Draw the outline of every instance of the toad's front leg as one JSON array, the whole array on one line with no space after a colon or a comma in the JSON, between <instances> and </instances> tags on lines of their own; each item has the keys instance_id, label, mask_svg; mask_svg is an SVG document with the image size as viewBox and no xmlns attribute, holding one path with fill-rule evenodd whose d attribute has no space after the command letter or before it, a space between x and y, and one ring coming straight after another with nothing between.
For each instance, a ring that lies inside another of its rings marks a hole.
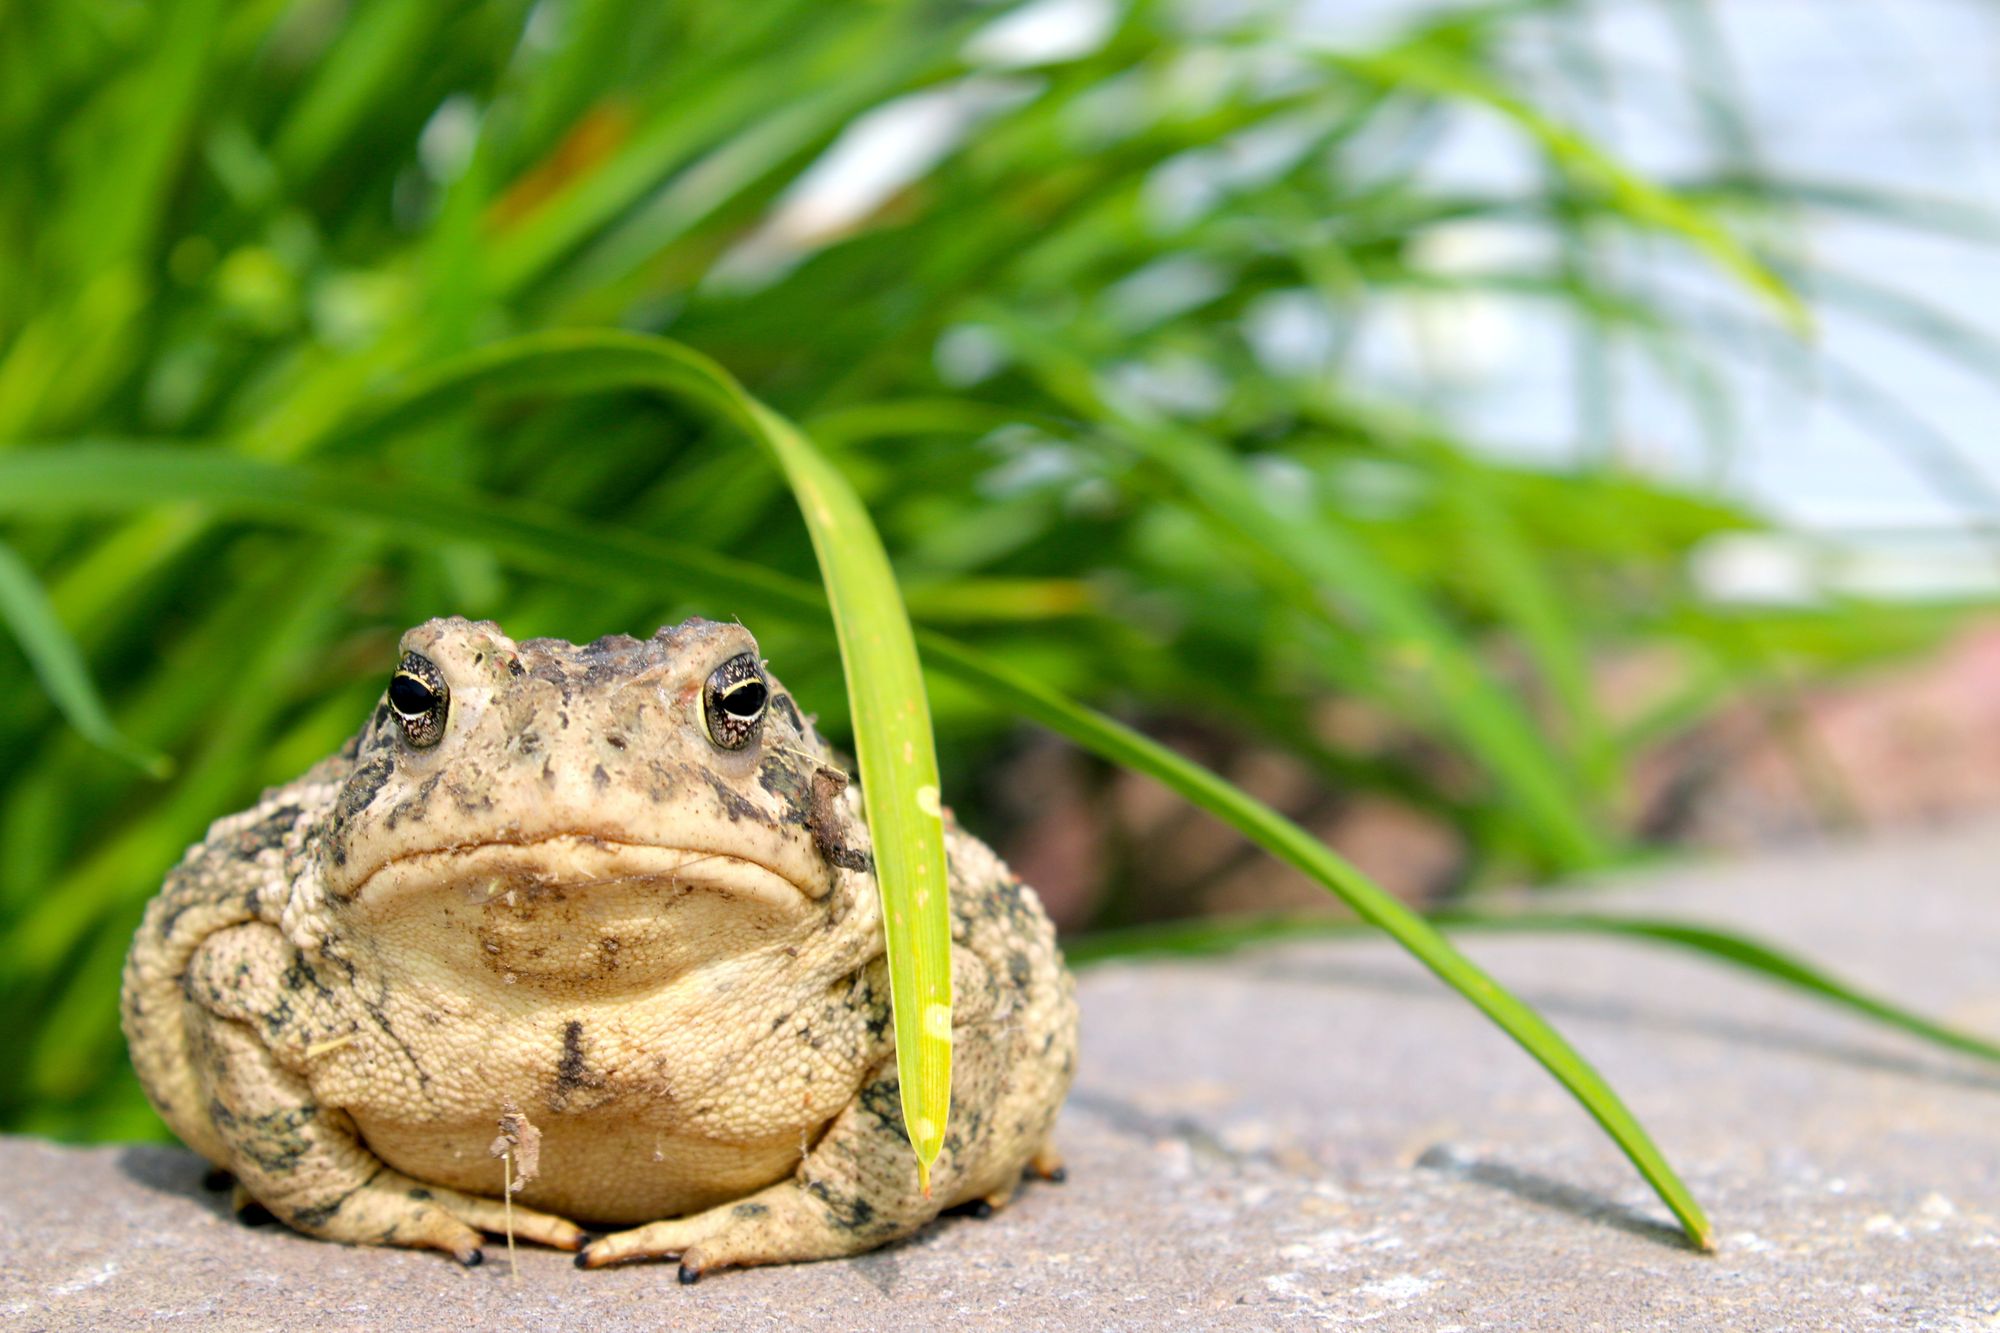
<instances>
[{"instance_id":1,"label":"toad's front leg","mask_svg":"<svg viewBox=\"0 0 2000 1333\"><path fill-rule=\"evenodd\" d=\"M191 970L188 1031L191 1058L208 1096L207 1114L234 1175L248 1195L298 1231L347 1243L439 1249L469 1266L482 1261L481 1232L501 1232L509 1223L503 1202L426 1184L392 1170L371 1152L344 1111L321 1105L303 1079L280 1064L253 1025L258 998L218 980L275 975L282 969L262 966L287 947L272 927L255 922L220 932L204 943ZM585 1234L566 1220L516 1206L510 1212L515 1236L564 1249L580 1249Z\"/></svg>"}]
</instances>

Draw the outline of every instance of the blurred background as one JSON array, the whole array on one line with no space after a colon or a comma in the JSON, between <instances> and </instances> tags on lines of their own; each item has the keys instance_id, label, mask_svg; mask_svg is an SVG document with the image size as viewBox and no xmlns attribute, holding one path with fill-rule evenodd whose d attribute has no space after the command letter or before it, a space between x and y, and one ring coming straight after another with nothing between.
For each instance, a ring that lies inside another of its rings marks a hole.
<instances>
[{"instance_id":1,"label":"blurred background","mask_svg":"<svg viewBox=\"0 0 2000 1333\"><path fill-rule=\"evenodd\" d=\"M1971 815L2000 793L1999 458L1988 432L2000 372L1995 11L1973 0L1589 0L1464 5L1398 0L933 0L460 0L74 0L0 10L0 455L111 440L236 456L662 536L811 578L809 544L776 474L698 414L622 391L471 401L419 434L359 445L337 428L401 381L467 349L535 330L605 326L671 335L716 358L833 455L872 507L917 617L1159 736L1305 824L1398 894L1429 907L1664 856ZM182 505L85 515L18 512L0 499L0 996L17 1034L0 1074L0 1128L78 1137L160 1134L126 1068L114 1005L121 959L146 898L205 825L334 750L368 713L405 625L454 612L573 640L739 610L696 587L551 580L476 544L420 546L356 523L239 521ZM933 682L948 801L1017 866L1069 932L1217 914L1336 908L1323 892L1174 798L1025 726L966 689ZM847 724L831 632L750 620L774 669L837 737ZM82 716L36 612L51 612L106 701L104 718Z\"/></svg>"}]
</instances>

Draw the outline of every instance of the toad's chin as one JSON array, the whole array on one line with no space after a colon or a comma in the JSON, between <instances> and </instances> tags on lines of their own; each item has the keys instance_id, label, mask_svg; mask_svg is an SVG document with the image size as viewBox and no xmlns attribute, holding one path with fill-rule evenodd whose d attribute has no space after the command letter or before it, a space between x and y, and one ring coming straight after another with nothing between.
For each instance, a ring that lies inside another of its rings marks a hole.
<instances>
[{"instance_id":1,"label":"toad's chin","mask_svg":"<svg viewBox=\"0 0 2000 1333\"><path fill-rule=\"evenodd\" d=\"M621 989L666 981L712 960L782 941L816 913L814 901L798 884L768 866L730 852L615 842L586 835L561 835L522 843L490 842L411 853L387 862L368 876L349 897L344 913L366 921L368 932L384 955L422 956L446 964L456 974L487 975L502 984Z\"/></svg>"}]
</instances>

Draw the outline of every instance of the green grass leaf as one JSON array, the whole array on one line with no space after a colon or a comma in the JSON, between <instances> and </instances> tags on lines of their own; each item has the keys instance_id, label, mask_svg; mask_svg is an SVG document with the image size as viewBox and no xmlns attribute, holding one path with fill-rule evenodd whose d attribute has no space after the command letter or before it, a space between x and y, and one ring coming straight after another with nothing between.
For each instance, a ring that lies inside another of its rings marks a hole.
<instances>
[{"instance_id":1,"label":"green grass leaf","mask_svg":"<svg viewBox=\"0 0 2000 1333\"><path fill-rule=\"evenodd\" d=\"M63 626L31 570L11 548L0 543L0 617L17 640L52 701L77 732L96 745L127 760L154 777L163 778L173 770L170 758L134 743L118 730L97 690L80 651Z\"/></svg>"},{"instance_id":2,"label":"green grass leaf","mask_svg":"<svg viewBox=\"0 0 2000 1333\"><path fill-rule=\"evenodd\" d=\"M1334 64L1356 76L1388 88L1407 89L1485 107L1505 118L1538 142L1552 161L1581 186L1601 191L1613 209L1635 221L1677 235L1768 302L1796 334L1810 334L1812 318L1796 292L1707 209L1634 173L1604 149L1569 126L1549 117L1476 67L1415 43L1374 53L1332 56Z\"/></svg>"}]
</instances>

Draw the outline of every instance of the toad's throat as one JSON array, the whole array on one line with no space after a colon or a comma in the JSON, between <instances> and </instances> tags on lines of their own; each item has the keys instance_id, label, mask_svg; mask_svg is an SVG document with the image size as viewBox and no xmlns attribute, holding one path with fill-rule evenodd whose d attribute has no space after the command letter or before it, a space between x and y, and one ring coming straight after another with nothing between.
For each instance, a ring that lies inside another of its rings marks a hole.
<instances>
[{"instance_id":1,"label":"toad's throat","mask_svg":"<svg viewBox=\"0 0 2000 1333\"><path fill-rule=\"evenodd\" d=\"M418 992L444 975L457 987L488 985L487 1003L533 1003L535 995L560 994L564 1002L628 997L675 983L725 959L784 950L811 926L820 909L792 877L734 852L613 842L585 835L561 835L518 842L496 842L414 851L386 862L337 911L372 941L374 961L389 984Z\"/></svg>"},{"instance_id":2,"label":"toad's throat","mask_svg":"<svg viewBox=\"0 0 2000 1333\"><path fill-rule=\"evenodd\" d=\"M389 910L410 897L444 895L472 905L504 904L513 907L575 895L634 893L668 898L704 892L782 918L800 914L820 892L773 865L736 851L627 842L589 834L567 833L516 840L496 839L403 852L382 862L339 897L368 911Z\"/></svg>"}]
</instances>

